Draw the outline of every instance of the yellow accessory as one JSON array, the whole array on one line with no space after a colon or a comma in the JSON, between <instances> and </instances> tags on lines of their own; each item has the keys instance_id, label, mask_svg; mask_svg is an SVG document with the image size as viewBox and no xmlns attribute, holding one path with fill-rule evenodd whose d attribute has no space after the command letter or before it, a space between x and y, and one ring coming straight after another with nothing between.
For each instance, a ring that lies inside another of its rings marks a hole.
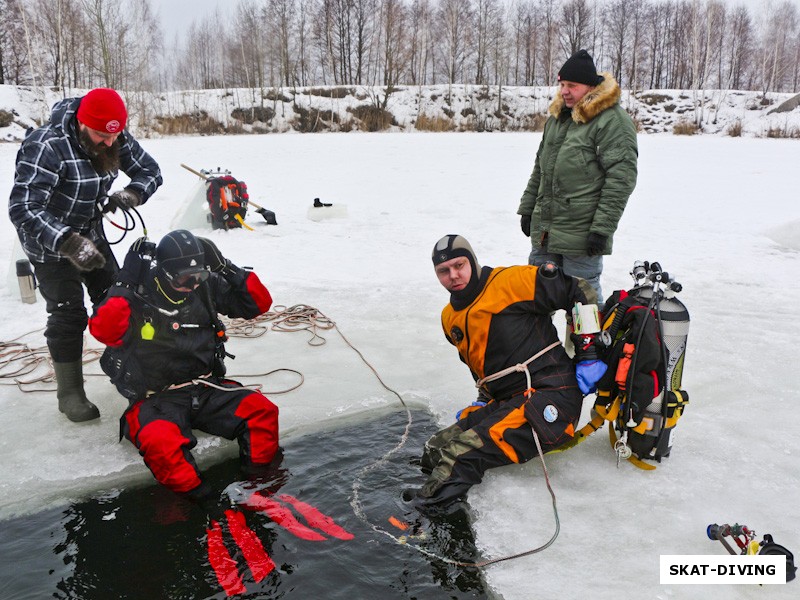
<instances>
[{"instance_id":1,"label":"yellow accessory","mask_svg":"<svg viewBox=\"0 0 800 600\"><path fill-rule=\"evenodd\" d=\"M142 340L152 340L154 337L155 331L150 321L146 321L142 327L140 332Z\"/></svg>"}]
</instances>

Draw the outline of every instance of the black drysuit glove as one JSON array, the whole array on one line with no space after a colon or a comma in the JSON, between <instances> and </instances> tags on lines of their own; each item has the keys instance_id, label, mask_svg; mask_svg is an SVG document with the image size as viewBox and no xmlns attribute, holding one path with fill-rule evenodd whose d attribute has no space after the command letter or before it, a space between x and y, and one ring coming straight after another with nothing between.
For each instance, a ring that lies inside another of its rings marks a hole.
<instances>
[{"instance_id":1,"label":"black drysuit glove","mask_svg":"<svg viewBox=\"0 0 800 600\"><path fill-rule=\"evenodd\" d=\"M522 215L520 221L522 233L527 237L530 237L531 219L531 215Z\"/></svg>"},{"instance_id":2,"label":"black drysuit glove","mask_svg":"<svg viewBox=\"0 0 800 600\"><path fill-rule=\"evenodd\" d=\"M211 241L202 237L197 237L197 239L202 245L204 252L205 265L213 272L222 274L232 269L232 264L230 260L224 257L224 256L216 245Z\"/></svg>"},{"instance_id":3,"label":"black drysuit glove","mask_svg":"<svg viewBox=\"0 0 800 600\"><path fill-rule=\"evenodd\" d=\"M608 240L607 236L593 232L590 232L587 239L587 256L597 256L603 254Z\"/></svg>"}]
</instances>

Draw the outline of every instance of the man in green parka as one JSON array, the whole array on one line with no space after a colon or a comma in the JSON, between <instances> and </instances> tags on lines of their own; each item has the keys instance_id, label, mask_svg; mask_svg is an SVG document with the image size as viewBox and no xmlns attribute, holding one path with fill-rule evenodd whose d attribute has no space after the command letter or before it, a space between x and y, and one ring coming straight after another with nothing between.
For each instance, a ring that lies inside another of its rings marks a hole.
<instances>
[{"instance_id":1,"label":"man in green parka","mask_svg":"<svg viewBox=\"0 0 800 600\"><path fill-rule=\"evenodd\" d=\"M533 170L518 209L523 233L531 238L532 246L528 264L540 266L549 261L559 264L565 274L586 279L597 292L598 302L603 303L600 281L603 265L603 255L611 254L613 236L628 200L636 185L638 156L636 128L631 118L619 104L620 86L609 72L598 75L592 58L586 50L580 50L568 59L558 73L559 89L551 105Z\"/></svg>"}]
</instances>

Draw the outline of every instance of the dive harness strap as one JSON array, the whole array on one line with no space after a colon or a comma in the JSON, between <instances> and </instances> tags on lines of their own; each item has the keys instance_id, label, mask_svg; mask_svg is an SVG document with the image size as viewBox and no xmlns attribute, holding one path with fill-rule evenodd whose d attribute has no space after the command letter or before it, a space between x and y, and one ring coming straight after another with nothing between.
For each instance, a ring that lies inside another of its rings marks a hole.
<instances>
[{"instance_id":1,"label":"dive harness strap","mask_svg":"<svg viewBox=\"0 0 800 600\"><path fill-rule=\"evenodd\" d=\"M518 372L524 372L526 377L527 386L525 394L528 398L533 391L531 383L531 377L528 365L551 350L561 345L561 341L557 340L552 343L522 363L517 364L482 378L476 381L476 388L482 388L485 383L497 380L508 375Z\"/></svg>"},{"instance_id":2,"label":"dive harness strap","mask_svg":"<svg viewBox=\"0 0 800 600\"><path fill-rule=\"evenodd\" d=\"M593 408L591 420L578 431L572 440L548 452L560 452L574 447L583 442L590 435L602 427L607 420L609 427L609 437L611 446L618 454L620 453L619 440L614 429L614 424L619 416L622 396L617 396L613 402L606 402L611 395L606 391L599 391L597 395L597 402ZM688 401L678 389L673 392L676 401L668 403L667 408L671 409L672 415L664 421L664 429L674 428L682 414L684 406ZM656 466L647 463L633 455L626 457L629 462L643 470L655 470ZM630 430L642 434L647 430L646 420L644 420Z\"/></svg>"}]
</instances>

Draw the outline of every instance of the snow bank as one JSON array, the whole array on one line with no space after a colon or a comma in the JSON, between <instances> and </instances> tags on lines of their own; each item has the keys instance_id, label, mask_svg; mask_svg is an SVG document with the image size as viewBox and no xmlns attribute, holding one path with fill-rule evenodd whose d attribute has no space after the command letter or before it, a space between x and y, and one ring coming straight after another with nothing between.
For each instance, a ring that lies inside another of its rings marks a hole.
<instances>
[{"instance_id":1,"label":"snow bank","mask_svg":"<svg viewBox=\"0 0 800 600\"><path fill-rule=\"evenodd\" d=\"M213 134L224 133L260 133L345 131L413 131L419 129L450 131L515 131L540 129L555 90L549 87L510 87L454 85L435 85L422 87L400 86L386 98L386 88L359 86L253 89L218 89L155 93L137 92L124 94L130 113L130 127L136 135L156 137L175 130ZM624 91L621 102L637 121L643 133L671 132L686 123L703 123L697 133L756 137L800 137L800 110L793 95L725 90L688 91L684 90L645 90L636 92ZM22 139L26 128L42 122L49 117L49 107L64 95L56 88L0 86L0 109L14 114L14 123L0 129L0 140L13 141ZM71 90L67 96L82 95L86 90Z\"/></svg>"}]
</instances>

